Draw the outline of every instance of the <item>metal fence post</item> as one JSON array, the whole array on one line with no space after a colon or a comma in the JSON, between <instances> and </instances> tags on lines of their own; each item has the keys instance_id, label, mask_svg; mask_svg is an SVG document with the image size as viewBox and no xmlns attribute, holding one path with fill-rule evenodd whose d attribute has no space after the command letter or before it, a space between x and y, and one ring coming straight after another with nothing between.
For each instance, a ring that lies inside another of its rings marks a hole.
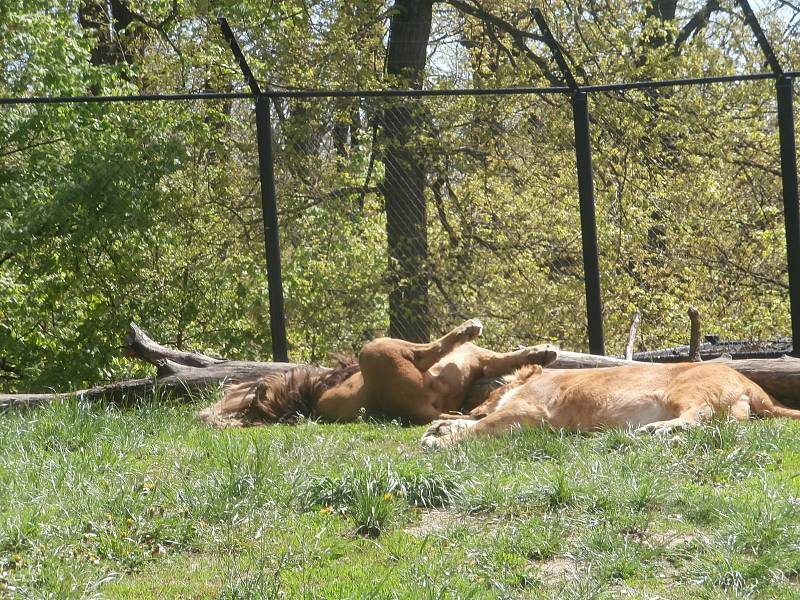
<instances>
[{"instance_id":1,"label":"metal fence post","mask_svg":"<svg viewBox=\"0 0 800 600\"><path fill-rule=\"evenodd\" d=\"M794 125L792 80L786 76L778 78L776 83L778 124L779 130L781 167L787 252L787 257L793 348L792 354L796 356L800 353L800 206L798 196L797 162Z\"/></svg>"},{"instance_id":2,"label":"metal fence post","mask_svg":"<svg viewBox=\"0 0 800 600\"><path fill-rule=\"evenodd\" d=\"M585 283L588 337L590 354L605 355L599 264L595 210L588 101L587 94L577 90L572 97L572 103L575 134L576 157L579 193L583 263Z\"/></svg>"},{"instance_id":3,"label":"metal fence post","mask_svg":"<svg viewBox=\"0 0 800 600\"><path fill-rule=\"evenodd\" d=\"M777 110L780 146L781 170L787 255L787 267L789 286L790 309L792 333L792 355L800 357L800 210L798 203L797 165L794 128L792 79L786 75L748 0L737 0L744 14L746 20L776 79Z\"/></svg>"},{"instance_id":4,"label":"metal fence post","mask_svg":"<svg viewBox=\"0 0 800 600\"><path fill-rule=\"evenodd\" d=\"M259 161L259 171L267 267L270 313L270 323L274 361L288 362L288 345L287 341L284 308L276 197L274 175L270 105L269 97L260 93L256 98L255 106Z\"/></svg>"},{"instance_id":5,"label":"metal fence post","mask_svg":"<svg viewBox=\"0 0 800 600\"><path fill-rule=\"evenodd\" d=\"M268 293L270 308L270 324L272 343L273 361L288 362L288 348L284 309L276 197L274 178L270 101L269 97L262 93L230 26L225 18L218 16L217 21L245 78L255 99L256 130L259 159L259 174L262 203L262 210L267 266Z\"/></svg>"},{"instance_id":6,"label":"metal fence post","mask_svg":"<svg viewBox=\"0 0 800 600\"><path fill-rule=\"evenodd\" d=\"M579 195L582 247L587 313L587 330L590 354L605 355L602 313L602 307L593 180L591 152L590 127L587 93L580 88L565 58L560 46L554 37L542 12L537 6L530 10L540 30L543 40L550 50L572 95L572 102Z\"/></svg>"}]
</instances>

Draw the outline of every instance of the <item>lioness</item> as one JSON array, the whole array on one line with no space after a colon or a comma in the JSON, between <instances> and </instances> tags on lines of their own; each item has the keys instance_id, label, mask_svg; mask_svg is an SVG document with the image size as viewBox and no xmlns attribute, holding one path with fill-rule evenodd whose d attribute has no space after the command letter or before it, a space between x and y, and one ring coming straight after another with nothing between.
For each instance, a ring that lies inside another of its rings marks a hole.
<instances>
[{"instance_id":1,"label":"lioness","mask_svg":"<svg viewBox=\"0 0 800 600\"><path fill-rule=\"evenodd\" d=\"M404 418L416 424L426 424L436 419L464 419L466 415L451 413L468 409L464 405L469 387L480 377L492 377L507 374L522 366L533 364L546 365L557 359L557 352L554 346L546 344L524 348L511 353L498 353L481 348L469 342L482 334L482 323L472 318L433 343L421 344L390 338L380 338L367 343L360 352L358 362L342 360L338 368L327 370L311 366L298 367L287 372L229 386L220 402L202 411L198 416L202 421L219 426L232 425L241 426L293 420L302 415L330 422L352 421L362 414L378 414L392 418Z\"/></svg>"},{"instance_id":2,"label":"lioness","mask_svg":"<svg viewBox=\"0 0 800 600\"><path fill-rule=\"evenodd\" d=\"M613 426L632 427L644 432L662 433L699 424L716 415L724 415L737 420L747 419L752 414L800 419L800 412L781 405L755 383L724 364L714 363L685 363L681 364L656 364L590 369L542 370L541 366L527 366L518 370L510 383L492 392L485 402L471 411L469 419L457 421L435 421L422 437L422 446L433 448L450 445L469 436L502 435L516 427L529 426L547 426L574 431L591 431Z\"/></svg>"}]
</instances>

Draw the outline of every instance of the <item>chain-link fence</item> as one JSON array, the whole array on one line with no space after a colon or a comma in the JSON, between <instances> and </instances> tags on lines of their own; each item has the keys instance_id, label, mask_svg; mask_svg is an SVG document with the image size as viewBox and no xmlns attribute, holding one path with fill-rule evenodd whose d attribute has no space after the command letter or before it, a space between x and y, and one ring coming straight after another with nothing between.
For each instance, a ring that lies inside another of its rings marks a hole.
<instances>
[{"instance_id":1,"label":"chain-link fence","mask_svg":"<svg viewBox=\"0 0 800 600\"><path fill-rule=\"evenodd\" d=\"M696 305L702 317L704 333L729 340L768 339L787 335L791 331L779 144L776 122L774 83L768 80L599 94L593 97L595 176L606 323L610 349L619 353L632 312L642 312L639 351L688 343L687 306Z\"/></svg>"},{"instance_id":2,"label":"chain-link fence","mask_svg":"<svg viewBox=\"0 0 800 600\"><path fill-rule=\"evenodd\" d=\"M576 157L576 122L568 89L388 93L266 94L270 127L257 127L252 95L222 94L185 99L156 97L132 101L16 102L0 111L0 132L5 140L0 165L0 374L7 388L71 381L77 384L125 374L133 367L117 359L119 336L134 319L159 340L177 347L245 358L281 357L276 336L287 336L292 360L323 360L331 351L355 351L368 339L384 334L419 340L432 338L464 319L476 316L486 321L485 344L499 348L548 340L569 348L586 349L587 278L586 241L595 232L581 219L578 189L587 192ZM729 81L588 90L595 197L600 275L603 309L599 314L609 353L621 352L633 311L643 312L639 350L685 341L685 307L697 304L711 333L731 340L786 336L792 323L785 241L799 226L784 227L786 189L775 100L774 76ZM278 281L274 255L264 269L264 237L280 242L282 281ZM264 227L262 210L277 207L278 228ZM285 319L273 309L277 295L285 299Z\"/></svg>"},{"instance_id":3,"label":"chain-link fence","mask_svg":"<svg viewBox=\"0 0 800 600\"><path fill-rule=\"evenodd\" d=\"M367 339L383 334L426 340L463 319L477 315L486 321L485 343L499 347L548 340L576 349L586 349L585 292L572 111L564 95L499 94L408 98L276 98L277 184L286 269L287 315L292 347L305 359L317 359L332 350L356 349ZM633 312L643 313L637 350L652 349L687 341L686 307L699 306L708 334L730 339L763 339L787 335L790 323L780 165L773 81L746 81L664 88L598 92L590 98L603 314L608 352L622 353Z\"/></svg>"},{"instance_id":4,"label":"chain-link fence","mask_svg":"<svg viewBox=\"0 0 800 600\"><path fill-rule=\"evenodd\" d=\"M554 327L542 328L546 319L567 329L578 326L560 312L582 302L577 207L570 191L574 189L574 161L570 116L563 102L549 102L535 95L423 97L419 98L349 98L279 99L275 101L277 190L280 205L287 311L292 346L312 360L333 349L357 348L367 339L384 334L413 339L428 339L467 317L480 316L492 322L486 333L490 344L550 336L565 337Z\"/></svg>"}]
</instances>

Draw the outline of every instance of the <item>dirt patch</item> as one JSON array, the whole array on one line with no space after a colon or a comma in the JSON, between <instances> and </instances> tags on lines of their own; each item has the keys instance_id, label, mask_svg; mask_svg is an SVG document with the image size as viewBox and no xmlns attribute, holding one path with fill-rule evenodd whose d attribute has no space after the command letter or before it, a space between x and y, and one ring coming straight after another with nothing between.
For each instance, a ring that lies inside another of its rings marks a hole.
<instances>
[{"instance_id":1,"label":"dirt patch","mask_svg":"<svg viewBox=\"0 0 800 600\"><path fill-rule=\"evenodd\" d=\"M676 532L669 531L665 532L655 533L648 537L652 546L660 546L668 549L672 549L681 546L690 544L697 540L707 544L708 540L705 536L697 532Z\"/></svg>"},{"instance_id":2,"label":"dirt patch","mask_svg":"<svg viewBox=\"0 0 800 600\"><path fill-rule=\"evenodd\" d=\"M547 583L554 583L563 579L567 576L576 573L576 561L570 557L564 556L559 556L540 563L535 563L540 569L542 580Z\"/></svg>"},{"instance_id":3,"label":"dirt patch","mask_svg":"<svg viewBox=\"0 0 800 600\"><path fill-rule=\"evenodd\" d=\"M415 536L422 537L443 532L450 526L459 521L458 515L449 511L433 509L421 511L420 516L420 523L406 528L405 532Z\"/></svg>"}]
</instances>

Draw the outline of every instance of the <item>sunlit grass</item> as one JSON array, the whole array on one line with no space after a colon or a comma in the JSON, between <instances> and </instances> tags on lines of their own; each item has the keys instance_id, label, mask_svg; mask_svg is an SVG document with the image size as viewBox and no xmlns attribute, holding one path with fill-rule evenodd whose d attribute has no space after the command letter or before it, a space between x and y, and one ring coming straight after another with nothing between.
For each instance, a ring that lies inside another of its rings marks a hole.
<instances>
[{"instance_id":1,"label":"sunlit grass","mask_svg":"<svg viewBox=\"0 0 800 600\"><path fill-rule=\"evenodd\" d=\"M0 597L41 598L268 598L283 597L562 598L667 597L672 598L799 597L800 586L800 423L783 421L719 422L666 439L617 431L579 435L544 430L519 432L509 438L476 440L439 452L423 452L417 444L423 429L378 422L343 425L304 424L222 431L203 428L192 419L196 408L156 397L127 409L68 402L0 418Z\"/></svg>"}]
</instances>

